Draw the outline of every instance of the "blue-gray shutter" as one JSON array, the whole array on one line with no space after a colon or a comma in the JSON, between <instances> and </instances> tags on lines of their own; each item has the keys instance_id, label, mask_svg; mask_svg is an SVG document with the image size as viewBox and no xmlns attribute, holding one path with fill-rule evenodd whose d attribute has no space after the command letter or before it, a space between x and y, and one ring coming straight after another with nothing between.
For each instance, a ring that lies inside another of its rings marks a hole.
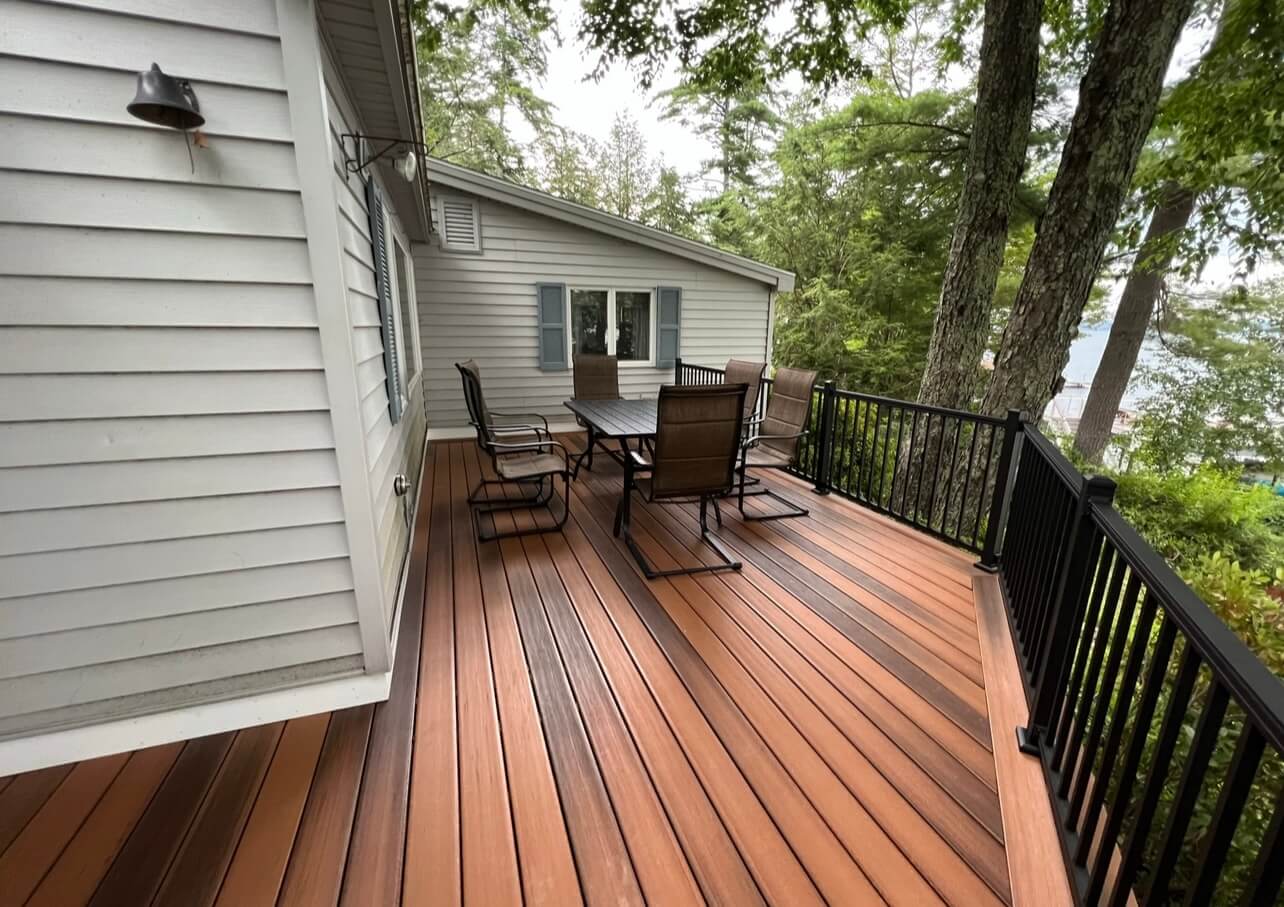
<instances>
[{"instance_id":1,"label":"blue-gray shutter","mask_svg":"<svg viewBox=\"0 0 1284 907\"><path fill-rule=\"evenodd\" d=\"M681 289L674 287L658 287L657 292L658 307L657 330L657 368L673 368L680 353Z\"/></svg>"},{"instance_id":2,"label":"blue-gray shutter","mask_svg":"<svg viewBox=\"0 0 1284 907\"><path fill-rule=\"evenodd\" d=\"M384 206L382 195L374 179L370 178L366 183L367 206L375 267L376 287L384 355L385 379L391 421L394 425L400 420L402 409L400 389L401 381L398 365L396 327L389 272L388 242L385 229Z\"/></svg>"},{"instance_id":3,"label":"blue-gray shutter","mask_svg":"<svg viewBox=\"0 0 1284 907\"><path fill-rule=\"evenodd\" d=\"M539 336L539 367L543 370L563 370L568 368L567 357L567 330L566 323L565 284L540 283L536 285L537 293Z\"/></svg>"}]
</instances>

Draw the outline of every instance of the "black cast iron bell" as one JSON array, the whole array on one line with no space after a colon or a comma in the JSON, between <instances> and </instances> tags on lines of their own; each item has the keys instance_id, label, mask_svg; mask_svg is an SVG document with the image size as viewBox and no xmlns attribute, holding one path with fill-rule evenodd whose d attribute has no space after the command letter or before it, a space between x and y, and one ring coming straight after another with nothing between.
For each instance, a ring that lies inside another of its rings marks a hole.
<instances>
[{"instance_id":1,"label":"black cast iron bell","mask_svg":"<svg viewBox=\"0 0 1284 907\"><path fill-rule=\"evenodd\" d=\"M144 121L177 129L185 130L201 126L206 122L200 111L197 99L190 83L164 73L154 62L150 70L139 74L136 96L127 107L128 112Z\"/></svg>"}]
</instances>

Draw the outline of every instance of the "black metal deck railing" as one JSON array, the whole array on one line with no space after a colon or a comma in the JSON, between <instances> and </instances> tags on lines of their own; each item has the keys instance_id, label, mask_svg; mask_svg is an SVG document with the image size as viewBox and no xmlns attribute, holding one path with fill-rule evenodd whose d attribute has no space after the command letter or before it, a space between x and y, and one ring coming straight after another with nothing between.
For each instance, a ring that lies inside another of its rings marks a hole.
<instances>
[{"instance_id":1,"label":"black metal deck railing","mask_svg":"<svg viewBox=\"0 0 1284 907\"><path fill-rule=\"evenodd\" d=\"M1114 485L1109 479L1083 476L1039 430L1014 412L1002 419L839 390L831 382L815 387L810 431L795 471L822 493L836 493L982 555L980 566L998 571L1030 705L1029 724L1017 734L1021 749L1042 761L1076 900L1119 907L1134 897L1140 904L1278 904L1284 879L1284 685L1112 507ZM678 383L719 383L722 371L678 361ZM770 398L770 380L759 399L760 415Z\"/></svg>"}]
</instances>

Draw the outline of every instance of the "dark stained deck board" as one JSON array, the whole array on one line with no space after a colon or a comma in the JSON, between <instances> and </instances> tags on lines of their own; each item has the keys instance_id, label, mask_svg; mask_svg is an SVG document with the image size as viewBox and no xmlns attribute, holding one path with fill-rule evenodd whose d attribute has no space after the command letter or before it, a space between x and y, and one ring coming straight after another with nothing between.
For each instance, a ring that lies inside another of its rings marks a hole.
<instances>
[{"instance_id":1,"label":"dark stained deck board","mask_svg":"<svg viewBox=\"0 0 1284 907\"><path fill-rule=\"evenodd\" d=\"M451 448L451 522L455 599L455 639L457 663L457 707L460 752L468 755L459 765L461 854L463 863L463 891L465 900L501 905L521 903L522 895L495 690L480 564L470 516L464 498L475 483L465 471L473 452L456 446ZM499 564L489 561L492 588L501 581Z\"/></svg>"},{"instance_id":2,"label":"dark stained deck board","mask_svg":"<svg viewBox=\"0 0 1284 907\"><path fill-rule=\"evenodd\" d=\"M153 904L179 907L200 907L214 902L280 738L284 724L274 723L248 729L237 734L169 869Z\"/></svg>"},{"instance_id":3,"label":"dark stained deck board","mask_svg":"<svg viewBox=\"0 0 1284 907\"><path fill-rule=\"evenodd\" d=\"M33 907L61 907L86 903L92 896L131 831L137 823L184 747L183 743L173 743L134 752L27 901Z\"/></svg>"},{"instance_id":4,"label":"dark stained deck board","mask_svg":"<svg viewBox=\"0 0 1284 907\"><path fill-rule=\"evenodd\" d=\"M702 590L686 595L691 607L736 655L745 668L770 694L833 766L837 766L851 790L881 807L880 825L894 830L898 844L930 878L952 866L953 874L936 880L937 888L945 887L956 877L968 881L954 854L941 853L939 843L947 843L967 862L981 869L987 885L1006 895L1006 872L1000 815L992 795L985 797L978 782L969 803L986 821L979 821L917 764L889 740L882 729L849 704L838 689L797 652L790 648L752 609L720 592L719 584L734 582L734 573L682 581L698 583ZM652 539L662 539L670 555L692 554L711 564L715 561L698 541L693 518L687 534L679 517L654 507L642 524L650 524ZM986 894L965 890L953 892L955 898L980 904ZM774 677L774 688L763 681ZM667 531L657 529L662 520ZM925 817L932 828L923 827Z\"/></svg>"},{"instance_id":5,"label":"dark stained deck board","mask_svg":"<svg viewBox=\"0 0 1284 907\"><path fill-rule=\"evenodd\" d=\"M188 741L95 892L90 903L104 907L116 904L150 902L163 882L165 875L232 744L235 734L220 734Z\"/></svg>"},{"instance_id":6,"label":"dark stained deck board","mask_svg":"<svg viewBox=\"0 0 1284 907\"><path fill-rule=\"evenodd\" d=\"M51 767L16 776L0 795L0 855L11 845L71 771L74 766L64 765Z\"/></svg>"},{"instance_id":7,"label":"dark stained deck board","mask_svg":"<svg viewBox=\"0 0 1284 907\"><path fill-rule=\"evenodd\" d=\"M959 902L983 903L987 891L974 884L975 878L931 831L924 835L920 817L912 809L805 698L789 677L774 669L770 662L727 630L732 621L706 622L700 618L718 607L700 588L698 579L677 576L667 581L675 594L658 596L667 611L747 716L776 752L785 755L813 805L843 842L854 860L888 903L926 903L935 897L927 874L936 874L935 887ZM647 530L635 526L639 543L660 570L680 565ZM936 848L931 860L912 861L906 847ZM899 845L888 831L892 829L903 830ZM596 506L605 528L608 514Z\"/></svg>"},{"instance_id":8,"label":"dark stained deck board","mask_svg":"<svg viewBox=\"0 0 1284 907\"><path fill-rule=\"evenodd\" d=\"M946 787L991 829L999 829L992 754L957 731L952 738L953 748L942 745L954 727L919 697L850 644L790 596L774 590L765 576L750 568L740 573L725 573L715 578L735 594L732 599L715 592L711 598L733 619L752 624L751 638L776 653L787 652L778 641L786 641L829 686L841 691L857 710L856 720L867 714L879 737L885 733L932 777L951 781ZM639 517L644 524L660 523L673 538L681 538L692 551L710 563L715 560L699 542L695 523L663 509L655 509ZM977 756L973 762L958 759L960 747ZM964 775L967 763L989 770ZM853 670L849 663L859 664L860 671ZM930 735L920 724L930 727Z\"/></svg>"},{"instance_id":9,"label":"dark stained deck board","mask_svg":"<svg viewBox=\"0 0 1284 907\"><path fill-rule=\"evenodd\" d=\"M573 905L582 900L578 878L532 684L498 544L474 544L477 555L494 688L500 725L511 812L511 826L517 850L522 891L527 902ZM475 449L465 456L467 485L474 488L481 475ZM510 871L504 860L497 868L504 873Z\"/></svg>"},{"instance_id":10,"label":"dark stained deck board","mask_svg":"<svg viewBox=\"0 0 1284 907\"><path fill-rule=\"evenodd\" d=\"M588 903L617 901L622 904L644 904L642 891L624 837L563 664L542 606L534 579L515 539L499 543L517 616L517 622L530 669L563 810L585 898ZM510 516L495 517L500 530L513 527Z\"/></svg>"},{"instance_id":11,"label":"dark stained deck board","mask_svg":"<svg viewBox=\"0 0 1284 907\"><path fill-rule=\"evenodd\" d=\"M282 905L336 904L339 899L373 713L373 706L363 706L334 713L329 723L307 802L296 835L278 901Z\"/></svg>"},{"instance_id":12,"label":"dark stained deck board","mask_svg":"<svg viewBox=\"0 0 1284 907\"><path fill-rule=\"evenodd\" d=\"M563 533L481 544L464 498L490 466L473 444L439 443L427 455L398 640L394 686L389 702L0 779L0 867L22 864L14 904L33 891L32 903L325 904L715 903L1011 903L986 700L970 556L845 501L817 496L794 478L767 473L764 482L812 508L811 518L775 523L745 523L728 507L722 538L746 563L742 572L647 582L611 529L620 468L604 457L572 485L572 517ZM698 535L693 506L636 506L637 540L658 564L712 562ZM549 517L520 512L496 517L496 526L547 524Z\"/></svg>"},{"instance_id":13,"label":"dark stained deck board","mask_svg":"<svg viewBox=\"0 0 1284 907\"><path fill-rule=\"evenodd\" d=\"M428 549L420 670L420 691L416 706L416 727L408 807L407 852L414 855L406 864L403 876L403 897L408 904L455 905L462 900L461 881L455 645L451 515L450 445L434 445L431 451L432 467L422 480L432 488L429 517L431 544Z\"/></svg>"},{"instance_id":14,"label":"dark stained deck board","mask_svg":"<svg viewBox=\"0 0 1284 907\"><path fill-rule=\"evenodd\" d=\"M21 834L0 856L0 904L22 904L27 900L123 767L129 757L127 753L90 760L77 764L32 818Z\"/></svg>"},{"instance_id":15,"label":"dark stained deck board","mask_svg":"<svg viewBox=\"0 0 1284 907\"><path fill-rule=\"evenodd\" d=\"M418 510L409 552L401 619L397 639L389 698L374 707L361 789L349 845L340 903L351 905L396 903L401 893L407 824L409 785L419 671L425 583L432 489L426 489Z\"/></svg>"},{"instance_id":16,"label":"dark stained deck board","mask_svg":"<svg viewBox=\"0 0 1284 907\"><path fill-rule=\"evenodd\" d=\"M329 714L324 713L287 722L219 892L217 903L221 907L268 907L276 902L330 721Z\"/></svg>"}]
</instances>

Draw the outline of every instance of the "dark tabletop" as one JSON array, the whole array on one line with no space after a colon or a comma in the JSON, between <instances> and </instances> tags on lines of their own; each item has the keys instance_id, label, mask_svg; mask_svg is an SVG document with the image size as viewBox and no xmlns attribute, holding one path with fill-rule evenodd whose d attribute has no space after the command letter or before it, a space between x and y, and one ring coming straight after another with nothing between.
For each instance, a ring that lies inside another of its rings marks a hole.
<instances>
[{"instance_id":1,"label":"dark tabletop","mask_svg":"<svg viewBox=\"0 0 1284 907\"><path fill-rule=\"evenodd\" d=\"M606 438L634 438L654 436L656 432L657 401L653 399L609 399L605 400L567 400L564 405L592 427L598 436Z\"/></svg>"}]
</instances>

